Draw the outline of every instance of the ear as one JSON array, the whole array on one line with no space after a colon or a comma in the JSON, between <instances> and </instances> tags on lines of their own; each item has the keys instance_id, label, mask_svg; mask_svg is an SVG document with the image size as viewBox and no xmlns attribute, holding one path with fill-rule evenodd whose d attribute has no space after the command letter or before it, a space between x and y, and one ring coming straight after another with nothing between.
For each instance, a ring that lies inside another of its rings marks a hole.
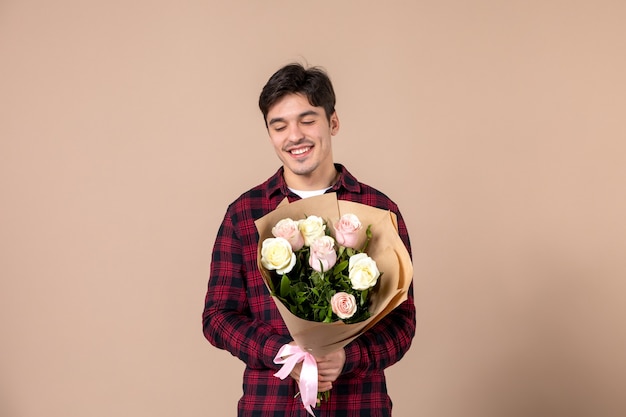
<instances>
[{"instance_id":1,"label":"ear","mask_svg":"<svg viewBox=\"0 0 626 417\"><path fill-rule=\"evenodd\" d=\"M339 130L340 126L340 124L338 116L336 110L331 116L329 122L331 134L333 136L337 134Z\"/></svg>"}]
</instances>

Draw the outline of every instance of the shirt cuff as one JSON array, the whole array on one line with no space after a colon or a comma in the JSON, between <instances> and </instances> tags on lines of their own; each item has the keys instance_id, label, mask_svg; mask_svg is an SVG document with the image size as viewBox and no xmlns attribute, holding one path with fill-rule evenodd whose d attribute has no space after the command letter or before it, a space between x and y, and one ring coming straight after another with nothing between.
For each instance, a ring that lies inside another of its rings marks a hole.
<instances>
[{"instance_id":1,"label":"shirt cuff","mask_svg":"<svg viewBox=\"0 0 626 417\"><path fill-rule=\"evenodd\" d=\"M280 349L283 345L288 344L292 341L291 339L283 336L278 335L274 335L267 338L266 342L263 347L263 356L266 366L271 369L279 369L281 366L274 364L274 359Z\"/></svg>"}]
</instances>

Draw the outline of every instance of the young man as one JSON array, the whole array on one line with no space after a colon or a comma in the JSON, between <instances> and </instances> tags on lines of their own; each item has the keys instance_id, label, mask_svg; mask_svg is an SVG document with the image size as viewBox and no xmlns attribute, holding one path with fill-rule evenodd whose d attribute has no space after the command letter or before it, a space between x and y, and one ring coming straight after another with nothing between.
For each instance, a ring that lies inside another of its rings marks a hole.
<instances>
[{"instance_id":1,"label":"young man","mask_svg":"<svg viewBox=\"0 0 626 417\"><path fill-rule=\"evenodd\" d=\"M218 233L213 251L203 319L204 336L216 347L227 350L246 364L243 380L243 394L238 404L238 417L308 416L299 398L297 384L301 366L297 366L284 381L272 375L280 369L273 361L281 346L293 341L263 281L257 266L258 236L254 221L275 209L285 197L292 201L327 192L335 192L338 199L352 201L392 211L398 216L399 234L411 254L410 244L406 226L396 204L378 190L359 182L341 165L333 162L331 137L337 134L340 124L335 108L335 94L330 80L323 70L292 64L282 68L273 75L262 90L259 101L271 142L283 165L272 177L243 194L229 206ZM319 392L331 390L330 398L321 402L314 410L317 417L376 417L391 416L391 401L387 393L384 369L400 360L409 348L414 335L416 322L412 283L407 299L371 329L343 348L318 359Z\"/></svg>"}]
</instances>

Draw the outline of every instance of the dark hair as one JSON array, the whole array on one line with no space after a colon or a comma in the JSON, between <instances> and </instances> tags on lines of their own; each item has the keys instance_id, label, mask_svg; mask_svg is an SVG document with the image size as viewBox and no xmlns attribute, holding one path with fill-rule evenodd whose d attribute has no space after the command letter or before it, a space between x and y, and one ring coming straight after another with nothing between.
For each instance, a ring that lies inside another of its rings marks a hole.
<instances>
[{"instance_id":1,"label":"dark hair","mask_svg":"<svg viewBox=\"0 0 626 417\"><path fill-rule=\"evenodd\" d=\"M335 112L335 106L336 100L334 90L331 81L325 71L318 67L305 68L302 64L294 63L283 67L273 74L263 88L259 98L259 107L262 113L267 127L267 115L271 107L285 95L299 93L307 97L310 104L316 107L323 107L326 113L326 117L330 120L331 115Z\"/></svg>"}]
</instances>

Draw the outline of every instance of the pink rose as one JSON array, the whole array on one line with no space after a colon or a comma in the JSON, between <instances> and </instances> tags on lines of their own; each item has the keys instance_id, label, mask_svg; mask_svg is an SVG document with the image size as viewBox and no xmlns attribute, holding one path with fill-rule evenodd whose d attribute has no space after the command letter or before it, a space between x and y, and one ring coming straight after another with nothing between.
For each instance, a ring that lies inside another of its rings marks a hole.
<instances>
[{"instance_id":1,"label":"pink rose","mask_svg":"<svg viewBox=\"0 0 626 417\"><path fill-rule=\"evenodd\" d=\"M319 272L327 271L335 265L337 259L337 255L334 246L334 239L329 236L323 236L313 241L310 247L309 265L315 270Z\"/></svg>"},{"instance_id":2,"label":"pink rose","mask_svg":"<svg viewBox=\"0 0 626 417\"><path fill-rule=\"evenodd\" d=\"M290 244L294 252L302 248L304 244L304 239L300 231L298 226L298 222L293 220L289 218L286 218L279 221L272 229L272 233L274 237L281 237L287 240Z\"/></svg>"},{"instance_id":3,"label":"pink rose","mask_svg":"<svg viewBox=\"0 0 626 417\"><path fill-rule=\"evenodd\" d=\"M360 221L356 215L348 213L343 215L334 225L335 237L339 245L350 248L359 249L359 246L363 244L363 237L361 232L362 226Z\"/></svg>"},{"instance_id":4,"label":"pink rose","mask_svg":"<svg viewBox=\"0 0 626 417\"><path fill-rule=\"evenodd\" d=\"M341 319L347 319L353 316L357 309L356 300L354 296L350 294L343 292L337 292L331 299L331 307L333 312Z\"/></svg>"}]
</instances>

